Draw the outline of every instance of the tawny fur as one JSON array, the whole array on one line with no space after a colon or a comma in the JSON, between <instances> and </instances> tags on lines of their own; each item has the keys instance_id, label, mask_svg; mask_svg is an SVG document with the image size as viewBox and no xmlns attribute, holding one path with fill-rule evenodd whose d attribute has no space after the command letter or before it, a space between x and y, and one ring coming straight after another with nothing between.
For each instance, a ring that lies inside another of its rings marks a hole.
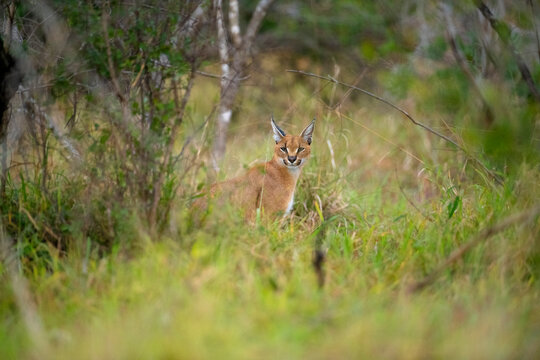
<instances>
[{"instance_id":1,"label":"tawny fur","mask_svg":"<svg viewBox=\"0 0 540 360\"><path fill-rule=\"evenodd\" d=\"M210 198L225 199L233 204L242 208L245 212L246 219L251 220L255 217L257 209L261 209L263 215L270 216L285 215L292 207L296 185L303 167L310 156L312 135L314 127L314 120L297 136L287 135L272 120L273 135L276 142L272 159L266 163L258 164L248 170L246 174L211 186L209 192ZM199 199L194 206L204 207L207 201L206 199Z\"/></svg>"}]
</instances>

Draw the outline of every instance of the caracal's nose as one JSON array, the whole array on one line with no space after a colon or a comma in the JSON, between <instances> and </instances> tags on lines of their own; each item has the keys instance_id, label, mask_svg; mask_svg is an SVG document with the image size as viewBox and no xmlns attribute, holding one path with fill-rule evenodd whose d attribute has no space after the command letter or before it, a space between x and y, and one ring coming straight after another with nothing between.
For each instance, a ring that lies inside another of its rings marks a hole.
<instances>
[{"instance_id":1,"label":"caracal's nose","mask_svg":"<svg viewBox=\"0 0 540 360\"><path fill-rule=\"evenodd\" d=\"M297 157L298 156L288 156L288 159L290 163L294 163L296 161Z\"/></svg>"}]
</instances>

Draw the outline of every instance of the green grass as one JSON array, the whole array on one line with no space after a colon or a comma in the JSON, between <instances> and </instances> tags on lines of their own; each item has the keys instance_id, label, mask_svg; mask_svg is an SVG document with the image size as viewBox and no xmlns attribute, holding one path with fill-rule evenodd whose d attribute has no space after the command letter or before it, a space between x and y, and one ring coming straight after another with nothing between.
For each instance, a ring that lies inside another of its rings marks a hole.
<instances>
[{"instance_id":1,"label":"green grass","mask_svg":"<svg viewBox=\"0 0 540 360\"><path fill-rule=\"evenodd\" d=\"M538 291L535 279L526 279L527 273L516 267L522 260L517 247L532 241L533 229L524 228L495 237L476 249L431 287L419 294L406 294L406 286L438 263L455 247L488 221L484 218L466 219L459 217L452 223L426 223L424 218L413 214L401 219L381 214L382 220L349 228L342 224L328 228L325 243L328 247L326 287L319 291L311 264L313 241L301 224L284 229L276 225L257 229L236 224L234 228L217 229L213 237L201 235L189 252L174 239L148 243L136 258L128 260L112 256L90 262L88 274L81 274L81 259L69 258L58 262L63 265L50 273L31 276L41 315L53 343L52 358L127 358L306 358L366 357L389 358L490 358L533 357L538 351ZM12 311L2 317L2 358L18 358L24 354L26 340L19 317ZM370 196L364 205L367 212L381 208L382 197ZM481 209L494 199L476 196L468 199ZM388 212L400 213L405 204L401 203ZM4 312L14 305L3 303Z\"/></svg>"},{"instance_id":2,"label":"green grass","mask_svg":"<svg viewBox=\"0 0 540 360\"><path fill-rule=\"evenodd\" d=\"M307 85L287 84L286 93L273 95L285 108L294 108L297 116L279 121L287 131L301 130L314 113L318 115L313 146L313 157L301 176L293 219L251 227L233 212L216 210L201 230L188 227L185 203L180 198L171 216L170 228L157 238L140 225L130 230L131 245L126 249L120 242L112 251L103 253L97 243L75 238L71 249L61 256L50 246L42 245L48 256L47 264L27 265L25 269L50 348L36 357L43 359L316 358L396 358L407 359L430 358L486 359L535 358L540 352L540 304L538 239L540 231L538 220L513 227L484 241L447 269L434 284L412 295L406 289L441 263L449 254L480 231L507 216L533 206L540 196L539 168L525 163L508 175L504 186L495 186L473 167L463 154L447 150L448 146L414 127L389 111L372 110L361 104L349 103L343 111L352 121L326 108ZM241 172L247 163L269 156L272 144L266 110L247 95L242 104L243 117L254 120L234 124L224 169L229 176ZM0 284L0 359L36 358L4 270ZM311 263L316 241L326 250L325 285L321 290ZM190 115L194 124L209 106L204 104L211 96L199 96L196 89ZM193 189L204 179L203 171L190 179ZM316 235L322 217L327 220L324 232ZM199 91L204 95L210 85L202 82ZM20 237L23 244L31 240Z\"/></svg>"}]
</instances>

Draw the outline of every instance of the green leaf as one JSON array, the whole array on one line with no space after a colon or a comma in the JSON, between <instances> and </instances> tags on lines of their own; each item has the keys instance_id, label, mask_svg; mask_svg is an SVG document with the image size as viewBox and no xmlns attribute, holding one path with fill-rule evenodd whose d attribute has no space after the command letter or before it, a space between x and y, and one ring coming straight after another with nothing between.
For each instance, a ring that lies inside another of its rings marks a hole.
<instances>
[{"instance_id":1,"label":"green leaf","mask_svg":"<svg viewBox=\"0 0 540 360\"><path fill-rule=\"evenodd\" d=\"M449 204L447 208L448 210L448 219L449 219L453 216L459 205L461 201L461 200L460 196L456 196L452 202L450 203Z\"/></svg>"}]
</instances>

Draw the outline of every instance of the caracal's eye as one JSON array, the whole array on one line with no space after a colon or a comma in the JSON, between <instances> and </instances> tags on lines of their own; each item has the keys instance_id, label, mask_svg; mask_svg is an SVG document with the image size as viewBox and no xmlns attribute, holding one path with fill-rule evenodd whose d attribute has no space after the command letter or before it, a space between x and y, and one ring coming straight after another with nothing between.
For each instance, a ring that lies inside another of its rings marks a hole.
<instances>
[{"instance_id":1,"label":"caracal's eye","mask_svg":"<svg viewBox=\"0 0 540 360\"><path fill-rule=\"evenodd\" d=\"M304 150L306 150L302 147L299 147L298 149L298 153Z\"/></svg>"},{"instance_id":2,"label":"caracal's eye","mask_svg":"<svg viewBox=\"0 0 540 360\"><path fill-rule=\"evenodd\" d=\"M280 150L285 153L287 152L287 148L285 147L281 147Z\"/></svg>"}]
</instances>

